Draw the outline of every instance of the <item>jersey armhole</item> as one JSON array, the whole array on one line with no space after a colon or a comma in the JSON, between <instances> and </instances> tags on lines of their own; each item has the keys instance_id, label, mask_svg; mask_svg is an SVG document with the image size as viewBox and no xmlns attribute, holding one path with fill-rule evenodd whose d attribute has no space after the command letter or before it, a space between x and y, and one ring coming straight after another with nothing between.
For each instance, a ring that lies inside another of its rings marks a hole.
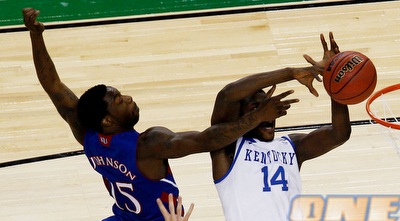
<instances>
[{"instance_id":1,"label":"jersey armhole","mask_svg":"<svg viewBox=\"0 0 400 221\"><path fill-rule=\"evenodd\" d=\"M291 145L294 151L295 149L296 151L296 147L292 140L291 140L289 136L282 136L282 138L288 141Z\"/></svg>"},{"instance_id":2,"label":"jersey armhole","mask_svg":"<svg viewBox=\"0 0 400 221\"><path fill-rule=\"evenodd\" d=\"M233 168L240 152L245 140L243 137L242 137L237 140L235 146L236 144L237 148L235 148L235 153L233 161L225 175L223 175L220 179L214 180L214 184L217 184L221 182L229 175ZM237 147L237 143L240 142L240 143Z\"/></svg>"}]
</instances>

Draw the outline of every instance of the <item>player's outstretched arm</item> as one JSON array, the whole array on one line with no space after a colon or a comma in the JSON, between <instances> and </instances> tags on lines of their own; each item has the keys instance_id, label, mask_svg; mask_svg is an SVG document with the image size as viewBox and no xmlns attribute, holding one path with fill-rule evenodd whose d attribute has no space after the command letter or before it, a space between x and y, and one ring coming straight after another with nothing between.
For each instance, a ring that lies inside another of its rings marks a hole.
<instances>
[{"instance_id":1,"label":"player's outstretched arm","mask_svg":"<svg viewBox=\"0 0 400 221\"><path fill-rule=\"evenodd\" d=\"M137 155L142 158L154 158L161 159L182 157L190 154L213 151L221 149L237 140L240 137L257 126L262 122L271 121L282 116L286 115L292 103L298 103L298 99L284 99L295 91L290 90L268 99L263 100L257 108L234 121L217 124L213 125L201 132L195 131L175 133L163 127L154 127L149 129L142 134L140 140L138 141L140 146L146 146L146 148L140 148Z\"/></svg>"},{"instance_id":2,"label":"player's outstretched arm","mask_svg":"<svg viewBox=\"0 0 400 221\"><path fill-rule=\"evenodd\" d=\"M331 114L332 124L325 126L319 128L313 131L308 134L291 134L289 135L292 140L295 144L296 148L296 153L298 162L300 168L304 161L318 157L338 147L344 143L350 138L351 132L351 124L349 115L348 106L337 102L331 99Z\"/></svg>"},{"instance_id":3,"label":"player's outstretched arm","mask_svg":"<svg viewBox=\"0 0 400 221\"><path fill-rule=\"evenodd\" d=\"M348 109L347 105L341 104L331 99L331 114L332 124L315 130L308 134L289 134L296 146L296 153L299 164L300 167L304 161L315 158L324 154L341 145L349 139L351 132L351 126ZM327 65L329 60L338 53L340 53L339 47L334 38L332 31L329 34L330 50L323 34L319 35L323 49L323 58L321 61L317 62L308 55L304 55L304 58L315 67L323 69Z\"/></svg>"},{"instance_id":4,"label":"player's outstretched arm","mask_svg":"<svg viewBox=\"0 0 400 221\"><path fill-rule=\"evenodd\" d=\"M61 117L70 125L74 135L78 142L83 143L83 130L79 125L77 120L76 109L78 98L64 83L62 83L59 77L54 64L47 50L42 34L45 28L43 24L37 21L36 19L40 12L32 8L25 8L22 10L24 23L29 31L32 45L32 50L34 63L38 79L40 83L52 101Z\"/></svg>"},{"instance_id":5,"label":"player's outstretched arm","mask_svg":"<svg viewBox=\"0 0 400 221\"><path fill-rule=\"evenodd\" d=\"M218 93L215 103L211 121L212 124L234 120L239 117L240 101L249 96L267 87L289 81L296 80L307 87L314 96L318 96L318 93L313 86L314 79L320 82L323 80L318 76L323 74L323 70L329 59L339 52L339 48L333 36L332 32L329 33L330 44L331 48L328 50L328 45L323 34L320 34L320 38L323 49L323 58L321 61L317 62L307 55L303 57L313 66L300 68L286 68L250 75L228 84Z\"/></svg>"}]
</instances>

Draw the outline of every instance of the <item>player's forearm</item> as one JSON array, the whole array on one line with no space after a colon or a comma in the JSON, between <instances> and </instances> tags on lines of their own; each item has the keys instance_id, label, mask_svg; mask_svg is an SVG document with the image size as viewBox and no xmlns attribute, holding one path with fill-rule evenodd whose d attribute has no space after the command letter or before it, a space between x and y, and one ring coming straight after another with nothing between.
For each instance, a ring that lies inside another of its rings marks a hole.
<instances>
[{"instance_id":1,"label":"player's forearm","mask_svg":"<svg viewBox=\"0 0 400 221\"><path fill-rule=\"evenodd\" d=\"M351 132L351 124L349 114L348 106L346 105L341 104L333 100L331 100L332 122L332 129L337 137L344 142L349 139Z\"/></svg>"},{"instance_id":2,"label":"player's forearm","mask_svg":"<svg viewBox=\"0 0 400 221\"><path fill-rule=\"evenodd\" d=\"M32 47L33 58L37 76L43 88L49 93L50 91L60 80L55 68L55 66L47 50L42 34L32 33L31 31L30 35L31 39Z\"/></svg>"},{"instance_id":3,"label":"player's forearm","mask_svg":"<svg viewBox=\"0 0 400 221\"><path fill-rule=\"evenodd\" d=\"M250 95L262 89L273 85L282 83L287 81L294 80L294 72L295 68L283 68L283 69L255 74L245 77L227 85L222 91L221 93L224 93L224 96L229 97L229 100L241 100Z\"/></svg>"},{"instance_id":4,"label":"player's forearm","mask_svg":"<svg viewBox=\"0 0 400 221\"><path fill-rule=\"evenodd\" d=\"M202 132L205 134L206 145L207 151L214 151L223 148L236 141L237 139L257 126L262 122L257 115L256 111L247 114L237 120L232 122L228 122L214 125Z\"/></svg>"}]
</instances>

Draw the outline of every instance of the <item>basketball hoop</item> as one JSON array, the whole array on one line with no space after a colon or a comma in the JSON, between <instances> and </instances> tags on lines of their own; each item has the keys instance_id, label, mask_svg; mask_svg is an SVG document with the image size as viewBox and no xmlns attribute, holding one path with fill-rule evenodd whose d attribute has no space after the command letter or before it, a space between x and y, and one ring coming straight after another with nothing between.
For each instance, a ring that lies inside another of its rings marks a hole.
<instances>
[{"instance_id":1,"label":"basketball hoop","mask_svg":"<svg viewBox=\"0 0 400 221\"><path fill-rule=\"evenodd\" d=\"M395 148L399 157L400 157L400 121L399 123L400 115L400 84L396 84L384 88L376 92L367 100L366 105L366 110L371 118L371 124L377 123L384 126L389 137L389 141Z\"/></svg>"}]
</instances>

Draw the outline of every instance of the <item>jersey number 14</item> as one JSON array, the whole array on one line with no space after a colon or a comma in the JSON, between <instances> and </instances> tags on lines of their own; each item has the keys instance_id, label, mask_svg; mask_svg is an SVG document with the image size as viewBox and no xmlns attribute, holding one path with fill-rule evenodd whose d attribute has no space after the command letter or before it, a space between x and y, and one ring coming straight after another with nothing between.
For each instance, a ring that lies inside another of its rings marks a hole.
<instances>
[{"instance_id":1,"label":"jersey number 14","mask_svg":"<svg viewBox=\"0 0 400 221\"><path fill-rule=\"evenodd\" d=\"M263 191L266 192L270 192L271 190L271 186L274 185L282 185L282 191L288 191L288 182L285 177L285 171L283 167L281 165L272 176L271 178L270 178L267 165L261 169L261 170L263 174L263 180L264 184Z\"/></svg>"}]
</instances>

